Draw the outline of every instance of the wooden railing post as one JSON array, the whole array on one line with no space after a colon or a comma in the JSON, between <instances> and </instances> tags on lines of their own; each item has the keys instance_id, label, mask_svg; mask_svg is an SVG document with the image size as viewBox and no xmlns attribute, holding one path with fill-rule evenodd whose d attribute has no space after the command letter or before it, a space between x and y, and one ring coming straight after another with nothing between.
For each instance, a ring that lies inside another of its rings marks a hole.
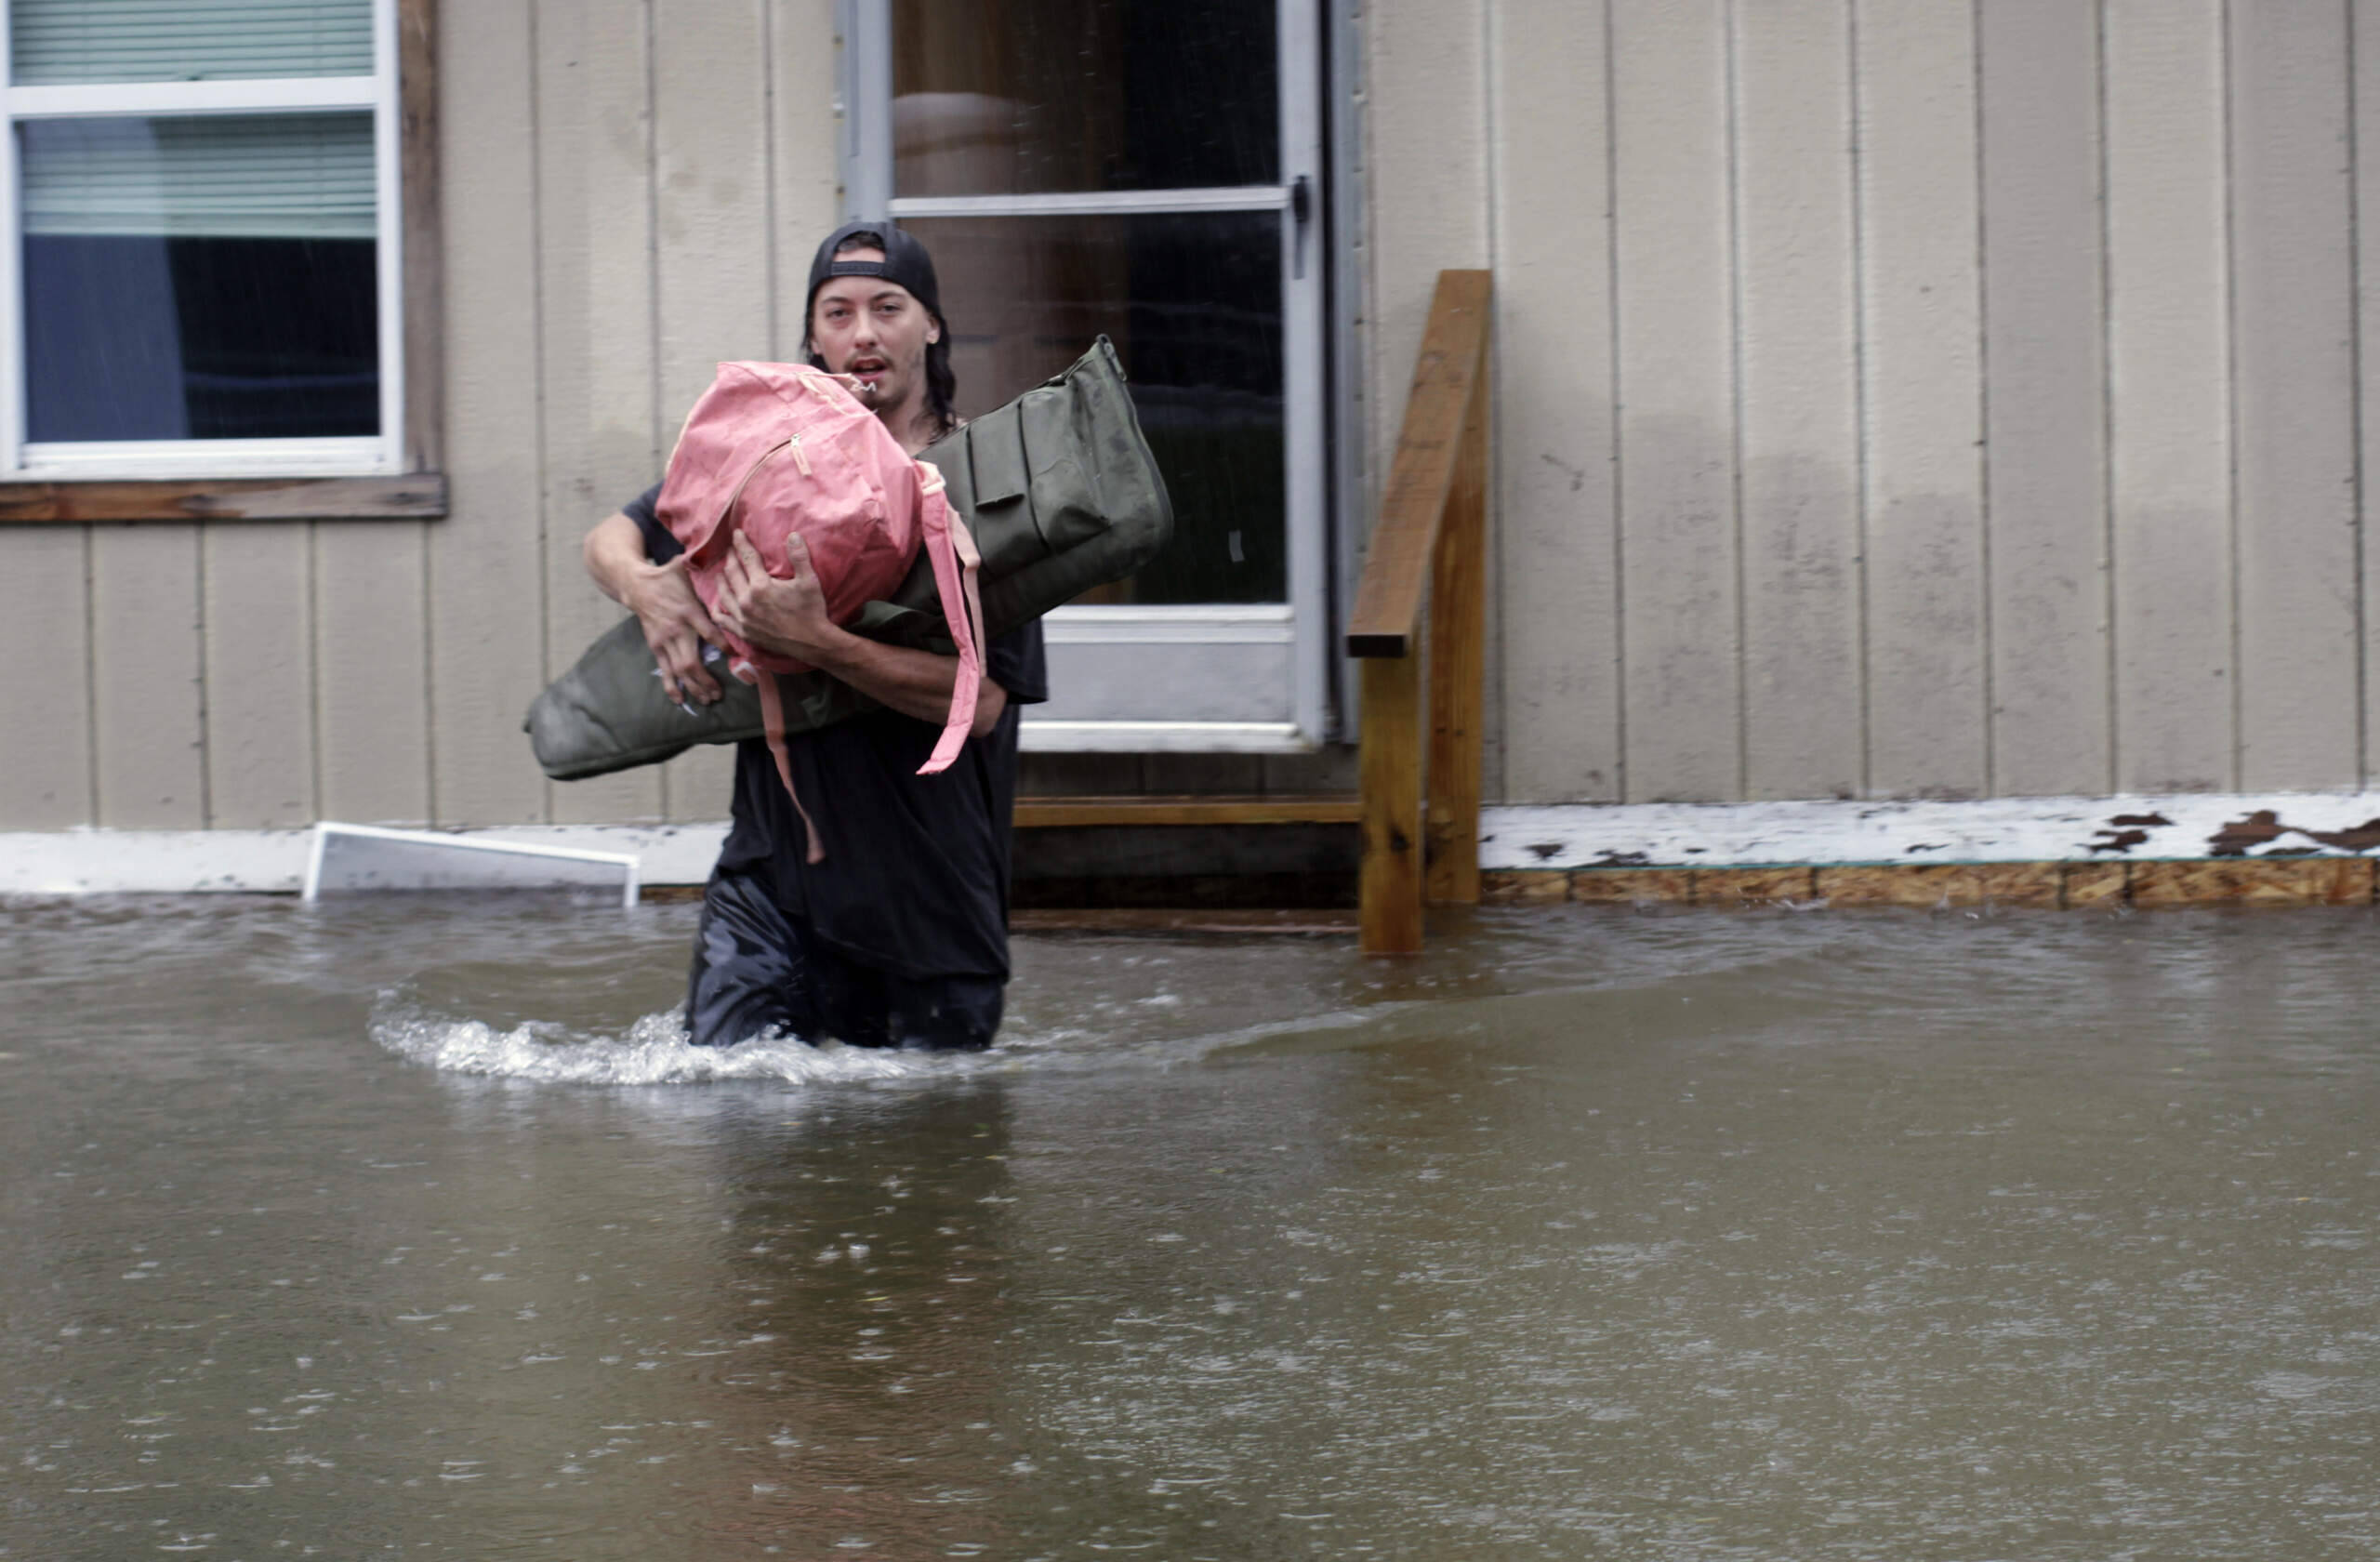
<instances>
[{"instance_id":1,"label":"wooden railing post","mask_svg":"<svg viewBox=\"0 0 2380 1562\"><path fill-rule=\"evenodd\" d=\"M1478 831L1481 795L1485 649L1485 573L1489 398L1483 388L1475 390L1439 533L1433 577L1428 643L1430 741L1426 771L1426 895L1433 904L1476 905L1479 899Z\"/></svg>"},{"instance_id":2,"label":"wooden railing post","mask_svg":"<svg viewBox=\"0 0 2380 1562\"><path fill-rule=\"evenodd\" d=\"M1480 782L1488 394L1485 376L1490 278L1485 271L1446 271L1439 276L1382 501L1349 622L1346 651L1364 661L1362 671L1360 944L1366 954L1412 954L1421 947L1423 898L1473 903L1478 898L1477 830ZM1421 615L1425 596L1432 602L1426 675ZM1425 752L1421 725L1425 687L1433 723Z\"/></svg>"},{"instance_id":3,"label":"wooden railing post","mask_svg":"<svg viewBox=\"0 0 2380 1562\"><path fill-rule=\"evenodd\" d=\"M1362 727L1359 748L1359 784L1362 811L1362 855L1359 879L1359 942L1365 954L1417 954L1422 944L1423 880L1421 685L1418 658L1408 656L1367 658L1361 666Z\"/></svg>"}]
</instances>

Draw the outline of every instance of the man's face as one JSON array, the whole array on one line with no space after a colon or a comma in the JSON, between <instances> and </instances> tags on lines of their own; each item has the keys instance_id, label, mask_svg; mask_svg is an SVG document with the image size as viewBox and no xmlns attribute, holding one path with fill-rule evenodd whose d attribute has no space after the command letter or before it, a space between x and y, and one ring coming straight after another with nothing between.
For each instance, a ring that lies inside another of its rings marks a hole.
<instances>
[{"instance_id":1,"label":"man's face","mask_svg":"<svg viewBox=\"0 0 2380 1562\"><path fill-rule=\"evenodd\" d=\"M927 347L939 339L941 330L919 300L903 286L879 277L851 275L829 277L814 296L810 324L812 346L829 372L853 376L860 382L860 399L879 414L906 407L922 398L925 386L924 363ZM836 257L841 260L883 260L882 251L865 247Z\"/></svg>"}]
</instances>

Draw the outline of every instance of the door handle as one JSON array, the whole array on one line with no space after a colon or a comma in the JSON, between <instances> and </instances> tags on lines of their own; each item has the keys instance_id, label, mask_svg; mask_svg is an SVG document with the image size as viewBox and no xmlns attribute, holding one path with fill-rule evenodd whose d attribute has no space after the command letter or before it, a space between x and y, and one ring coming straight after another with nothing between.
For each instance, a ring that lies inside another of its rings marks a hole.
<instances>
[{"instance_id":1,"label":"door handle","mask_svg":"<svg viewBox=\"0 0 2380 1562\"><path fill-rule=\"evenodd\" d=\"M1289 192L1289 205L1293 225L1292 245L1292 280L1302 280L1305 271L1307 238L1311 223L1313 201L1310 177L1302 173L1293 180Z\"/></svg>"}]
</instances>

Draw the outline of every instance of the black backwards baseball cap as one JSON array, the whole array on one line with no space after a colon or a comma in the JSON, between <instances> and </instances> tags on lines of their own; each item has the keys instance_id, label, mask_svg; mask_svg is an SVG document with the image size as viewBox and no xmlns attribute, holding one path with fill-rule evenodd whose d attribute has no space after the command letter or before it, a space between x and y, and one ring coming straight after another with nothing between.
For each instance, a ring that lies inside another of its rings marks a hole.
<instances>
[{"instance_id":1,"label":"black backwards baseball cap","mask_svg":"<svg viewBox=\"0 0 2380 1562\"><path fill-rule=\"evenodd\" d=\"M930 254L919 241L886 221L862 219L846 224L827 236L817 248L811 265L805 304L805 323L821 285L834 276L853 275L880 277L905 287L938 321L942 320L935 270ZM853 236L864 233L875 235L881 239L884 258L880 261L836 256L836 248Z\"/></svg>"}]
</instances>

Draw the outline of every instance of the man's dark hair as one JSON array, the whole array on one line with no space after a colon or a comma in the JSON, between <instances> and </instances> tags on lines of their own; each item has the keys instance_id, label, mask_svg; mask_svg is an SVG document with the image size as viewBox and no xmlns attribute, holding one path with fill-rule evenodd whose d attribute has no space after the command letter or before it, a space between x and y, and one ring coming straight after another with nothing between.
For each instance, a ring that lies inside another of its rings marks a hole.
<instances>
[{"instance_id":1,"label":"man's dark hair","mask_svg":"<svg viewBox=\"0 0 2380 1562\"><path fill-rule=\"evenodd\" d=\"M951 332L939 309L938 287L930 258L917 239L894 230L882 231L854 224L831 234L813 262L803 324L805 346L809 344L811 314L818 286L831 274L850 274L833 263L837 258L862 249L874 249L887 255L883 266L867 265L865 271L895 281L917 298L939 329L939 338L927 346L924 358L927 410L944 434L959 426L955 407L956 379L950 362ZM826 368L824 359L813 350L807 359L813 367Z\"/></svg>"}]
</instances>

